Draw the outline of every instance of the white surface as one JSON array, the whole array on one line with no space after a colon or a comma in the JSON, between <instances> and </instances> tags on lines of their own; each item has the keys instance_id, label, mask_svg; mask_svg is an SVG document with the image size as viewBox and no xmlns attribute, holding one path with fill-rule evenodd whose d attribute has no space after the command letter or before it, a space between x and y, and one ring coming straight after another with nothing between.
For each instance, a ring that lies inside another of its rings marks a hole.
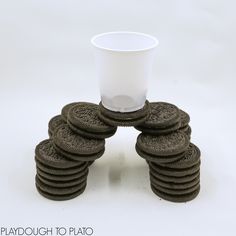
<instances>
[{"instance_id":1,"label":"white surface","mask_svg":"<svg viewBox=\"0 0 236 236\"><path fill-rule=\"evenodd\" d=\"M94 47L95 55L95 59L97 71L96 77L100 80L99 88L100 86L101 99L103 106L112 111L125 112L132 112L141 109L145 104L148 87L148 82L151 72L153 60L158 42L154 37L146 34L134 32L108 32L93 37L91 41Z\"/></svg>"},{"instance_id":2,"label":"white surface","mask_svg":"<svg viewBox=\"0 0 236 236\"><path fill-rule=\"evenodd\" d=\"M235 1L156 1L152 0L142 1L84 1L82 6L82 1L0 1L0 91L1 123L0 141L1 146L0 165L0 226L93 226L95 235L196 235L235 235L236 199L235 119L236 121L235 102L236 51L235 6ZM115 136L107 140L106 153L91 169L87 188L84 194L74 200L63 202L54 202L43 198L36 191L34 185L35 166L34 161L34 148L37 143L47 137L47 122L54 115L58 114L63 105L72 101L81 100L99 102L98 82L95 78L95 69L90 39L94 34L114 30L129 30L149 33L157 37L160 41L153 71L153 77L149 85L148 97L150 101L161 100L172 102L191 113L192 141L199 146L202 152L201 179L201 192L197 199L185 204L176 204L161 200L151 192L148 182L148 170L144 161L135 153L134 146L138 132L131 128L120 128Z\"/></svg>"}]
</instances>

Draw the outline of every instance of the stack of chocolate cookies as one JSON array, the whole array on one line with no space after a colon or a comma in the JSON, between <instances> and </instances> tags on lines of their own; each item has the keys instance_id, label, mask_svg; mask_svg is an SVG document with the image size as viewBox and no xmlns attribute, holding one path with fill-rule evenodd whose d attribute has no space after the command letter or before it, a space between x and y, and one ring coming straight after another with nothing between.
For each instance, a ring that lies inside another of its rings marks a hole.
<instances>
[{"instance_id":1,"label":"stack of chocolate cookies","mask_svg":"<svg viewBox=\"0 0 236 236\"><path fill-rule=\"evenodd\" d=\"M114 112L104 107L101 102L99 105L86 102L76 102L68 104L62 108L61 114L54 117L48 122L48 130L49 138L41 142L36 146L35 153L35 158L37 170L36 179L36 187L39 193L47 198L55 200L66 200L71 199L81 194L85 190L89 171L89 167L94 161L102 156L105 150L105 139L113 136L116 132L118 126L133 126L138 130L142 132L137 138L136 149L137 153L146 160L149 166L151 189L155 194L164 199L175 202L185 202L194 199L198 194L200 190L200 151L197 146L190 142L191 128L189 125L190 119L189 115L184 111L172 104L164 102L155 102L149 103L147 100L144 107L134 112Z\"/></svg>"},{"instance_id":2,"label":"stack of chocolate cookies","mask_svg":"<svg viewBox=\"0 0 236 236\"><path fill-rule=\"evenodd\" d=\"M35 158L37 171L36 178L36 187L39 193L48 199L57 200L66 200L71 199L81 194L86 189L87 178L89 170L88 168L94 161L102 156L105 150L105 138L111 137L116 132L117 128L106 124L98 118L98 105L90 103L80 102L75 103L71 103L63 107L60 115L55 116L49 121L48 128L48 133L50 138L41 142L36 146L35 153Z\"/></svg>"},{"instance_id":3,"label":"stack of chocolate cookies","mask_svg":"<svg viewBox=\"0 0 236 236\"><path fill-rule=\"evenodd\" d=\"M185 202L194 199L198 194L200 190L200 151L197 146L196 146L190 142L191 129L189 125L190 119L189 115L172 104L160 102L156 102L154 103L150 103L150 115L144 123L135 127L137 129L143 132L137 137L136 149L137 153L146 160L149 165L151 187L152 191L160 197L167 200L175 202Z\"/></svg>"}]
</instances>

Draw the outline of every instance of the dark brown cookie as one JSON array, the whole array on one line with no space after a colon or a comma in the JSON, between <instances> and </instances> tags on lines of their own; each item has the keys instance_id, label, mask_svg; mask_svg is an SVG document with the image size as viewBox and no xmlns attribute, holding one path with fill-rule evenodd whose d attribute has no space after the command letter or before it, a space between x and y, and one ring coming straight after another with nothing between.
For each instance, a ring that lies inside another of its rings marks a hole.
<instances>
[{"instance_id":1,"label":"dark brown cookie","mask_svg":"<svg viewBox=\"0 0 236 236\"><path fill-rule=\"evenodd\" d=\"M99 103L99 109L102 114L108 118L114 119L118 121L130 121L135 120L138 118L139 118L146 117L149 113L149 103L150 102L146 101L144 106L143 108L133 112L115 112L110 110L106 108L102 105L102 102ZM137 116L138 113L138 117Z\"/></svg>"},{"instance_id":2,"label":"dark brown cookie","mask_svg":"<svg viewBox=\"0 0 236 236\"><path fill-rule=\"evenodd\" d=\"M185 133L178 131L175 132L170 134L157 136L145 134L140 134L137 139L137 144L138 148L146 153L159 156L166 156L175 155L179 154L183 152L188 148L189 144L189 139L188 137Z\"/></svg>"},{"instance_id":3,"label":"dark brown cookie","mask_svg":"<svg viewBox=\"0 0 236 236\"><path fill-rule=\"evenodd\" d=\"M77 173L84 170L88 168L88 164L87 162L83 162L83 163L77 166L68 168L57 168L50 166L46 165L42 163L37 160L36 161L36 166L42 170L43 171L50 174L61 175L68 175Z\"/></svg>"},{"instance_id":4,"label":"dark brown cookie","mask_svg":"<svg viewBox=\"0 0 236 236\"><path fill-rule=\"evenodd\" d=\"M127 112L123 113L121 112L117 112L111 111L102 106L101 102L100 104L100 109L98 113L99 118L104 122L110 125L115 126L136 126L142 124L147 118L149 114L149 104L147 100L143 108L139 110L132 112Z\"/></svg>"},{"instance_id":5,"label":"dark brown cookie","mask_svg":"<svg viewBox=\"0 0 236 236\"><path fill-rule=\"evenodd\" d=\"M156 135L160 135L167 134L177 131L180 127L180 122L178 122L173 125L167 127L159 128L154 128L156 129L152 128L142 127L141 125L139 126L135 126L135 130L136 129L146 134Z\"/></svg>"},{"instance_id":6,"label":"dark brown cookie","mask_svg":"<svg viewBox=\"0 0 236 236\"><path fill-rule=\"evenodd\" d=\"M91 163L102 156L104 154L105 150L105 148L99 152L94 154L87 155L77 154L70 153L66 151L65 151L57 146L58 145L54 145L55 148L57 152L69 159L76 161L83 162L87 162L89 164Z\"/></svg>"},{"instance_id":7,"label":"dark brown cookie","mask_svg":"<svg viewBox=\"0 0 236 236\"><path fill-rule=\"evenodd\" d=\"M152 173L152 175L161 180L167 182L178 183L182 183L180 184L192 181L197 178L200 178L200 170L199 170L192 174L188 175L180 176L181 177L176 176L164 175L159 173L155 170L150 167L150 176Z\"/></svg>"},{"instance_id":8,"label":"dark brown cookie","mask_svg":"<svg viewBox=\"0 0 236 236\"><path fill-rule=\"evenodd\" d=\"M108 138L112 136L116 133L117 128L113 129L111 132L95 133L90 132L82 129L75 126L68 120L67 122L69 126L73 131L74 132L80 135L81 136L88 138L99 139L103 139Z\"/></svg>"},{"instance_id":9,"label":"dark brown cookie","mask_svg":"<svg viewBox=\"0 0 236 236\"><path fill-rule=\"evenodd\" d=\"M150 172L150 179L151 183L155 186L160 186L164 188L175 190L179 190L188 189L200 183L200 178L198 177L189 182L181 183L168 182L161 180L157 178Z\"/></svg>"},{"instance_id":10,"label":"dark brown cookie","mask_svg":"<svg viewBox=\"0 0 236 236\"><path fill-rule=\"evenodd\" d=\"M50 137L52 136L55 129L62 124L65 124L65 121L63 120L61 115L56 115L58 116L54 116L53 119L52 117L48 124L48 132Z\"/></svg>"},{"instance_id":11,"label":"dark brown cookie","mask_svg":"<svg viewBox=\"0 0 236 236\"><path fill-rule=\"evenodd\" d=\"M98 110L99 106L95 104L91 103L84 102L80 102L74 106L69 110L68 117L69 124L74 131L87 137L91 138L97 138L91 135L94 134L95 136L99 136L99 138L103 137L106 138L111 136L116 132L117 128L117 127L112 126L108 125L99 119L98 114ZM88 132L87 136L86 135Z\"/></svg>"},{"instance_id":12,"label":"dark brown cookie","mask_svg":"<svg viewBox=\"0 0 236 236\"><path fill-rule=\"evenodd\" d=\"M38 179L43 183L49 186L57 188L63 188L76 186L86 181L87 179L87 174L84 175L79 178L68 181L62 180L64 181L59 181L48 179L42 176L38 173L37 176Z\"/></svg>"},{"instance_id":13,"label":"dark brown cookie","mask_svg":"<svg viewBox=\"0 0 236 236\"><path fill-rule=\"evenodd\" d=\"M36 182L36 186L42 190L43 191L49 194L56 195L65 195L72 194L79 191L81 189L86 185L86 180L83 182L75 186L60 188L50 186L44 183L39 179L37 175L36 176L35 180Z\"/></svg>"},{"instance_id":14,"label":"dark brown cookie","mask_svg":"<svg viewBox=\"0 0 236 236\"><path fill-rule=\"evenodd\" d=\"M180 118L181 128L187 126L188 125L190 121L190 117L189 114L184 111L180 109L179 110L180 114Z\"/></svg>"},{"instance_id":15,"label":"dark brown cookie","mask_svg":"<svg viewBox=\"0 0 236 236\"><path fill-rule=\"evenodd\" d=\"M150 104L150 113L148 118L141 126L141 127L146 128L154 128L154 129L166 127L171 126L179 122L180 118L179 109L174 105L169 103L163 102L153 102L151 103Z\"/></svg>"},{"instance_id":16,"label":"dark brown cookie","mask_svg":"<svg viewBox=\"0 0 236 236\"><path fill-rule=\"evenodd\" d=\"M136 144L135 148L138 155L145 159L149 162L149 161L159 163L168 163L176 161L180 159L184 156L184 152L181 153L176 155L166 156L160 156L149 154L141 150L140 149Z\"/></svg>"},{"instance_id":17,"label":"dark brown cookie","mask_svg":"<svg viewBox=\"0 0 236 236\"><path fill-rule=\"evenodd\" d=\"M83 163L72 161L67 159L61 155L57 153L53 146L53 141L50 139L46 139L38 144L35 149L35 159L39 161L39 162L51 167L55 168L59 168L64 169L78 166Z\"/></svg>"},{"instance_id":18,"label":"dark brown cookie","mask_svg":"<svg viewBox=\"0 0 236 236\"><path fill-rule=\"evenodd\" d=\"M39 194L48 199L58 201L70 200L82 194L86 188L86 182L83 187L79 190L73 193L69 194L59 195L55 194L51 194L44 191L36 184L36 189L38 190Z\"/></svg>"},{"instance_id":19,"label":"dark brown cookie","mask_svg":"<svg viewBox=\"0 0 236 236\"><path fill-rule=\"evenodd\" d=\"M72 102L74 103L70 103L66 105L62 108L61 113L62 119L66 122L67 122L68 114L69 110L75 105L79 102Z\"/></svg>"},{"instance_id":20,"label":"dark brown cookie","mask_svg":"<svg viewBox=\"0 0 236 236\"><path fill-rule=\"evenodd\" d=\"M198 147L192 143L191 142L188 148L182 157L178 160L174 162L166 164L167 163L159 163L160 166L167 167L174 170L179 169L184 169L191 168L191 167L196 165L196 164L200 163L200 155L201 155L200 151Z\"/></svg>"},{"instance_id":21,"label":"dark brown cookie","mask_svg":"<svg viewBox=\"0 0 236 236\"><path fill-rule=\"evenodd\" d=\"M192 132L191 127L188 125L184 127L179 129L181 131L188 135L190 137Z\"/></svg>"},{"instance_id":22,"label":"dark brown cookie","mask_svg":"<svg viewBox=\"0 0 236 236\"><path fill-rule=\"evenodd\" d=\"M154 193L161 198L172 202L185 202L190 201L197 197L197 195L199 194L200 188L200 184L198 187L195 191L187 194L179 195L173 195L165 193L157 189L155 186L151 185L151 188Z\"/></svg>"},{"instance_id":23,"label":"dark brown cookie","mask_svg":"<svg viewBox=\"0 0 236 236\"><path fill-rule=\"evenodd\" d=\"M170 195L182 195L191 193L198 189L200 184L199 183L199 182L195 185L189 188L183 189L173 189L165 188L155 183L155 185L152 181L151 185L155 187L157 190Z\"/></svg>"},{"instance_id":24,"label":"dark brown cookie","mask_svg":"<svg viewBox=\"0 0 236 236\"><path fill-rule=\"evenodd\" d=\"M189 175L191 175L199 171L200 167L200 162L197 164L189 168L183 169L175 169L171 168L163 167L152 162L149 162L149 167L158 173L159 173L163 175L175 177L183 177Z\"/></svg>"},{"instance_id":25,"label":"dark brown cookie","mask_svg":"<svg viewBox=\"0 0 236 236\"><path fill-rule=\"evenodd\" d=\"M74 133L69 127L68 125L60 125L55 131L53 136L54 144L59 148L64 151L72 154L83 155L90 155L95 154L105 149L105 140L97 139L92 139L86 138Z\"/></svg>"},{"instance_id":26,"label":"dark brown cookie","mask_svg":"<svg viewBox=\"0 0 236 236\"><path fill-rule=\"evenodd\" d=\"M55 181L70 181L80 178L85 175L88 174L88 168L85 169L72 174L66 174L66 172L63 176L62 174L60 175L53 174L43 171L41 168L37 166L37 174L47 179Z\"/></svg>"}]
</instances>

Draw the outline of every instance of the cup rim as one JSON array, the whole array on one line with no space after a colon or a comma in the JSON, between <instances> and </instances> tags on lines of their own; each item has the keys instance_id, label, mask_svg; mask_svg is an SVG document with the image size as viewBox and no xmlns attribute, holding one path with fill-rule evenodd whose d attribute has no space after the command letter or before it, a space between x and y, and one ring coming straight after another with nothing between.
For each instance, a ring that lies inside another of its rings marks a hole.
<instances>
[{"instance_id":1,"label":"cup rim","mask_svg":"<svg viewBox=\"0 0 236 236\"><path fill-rule=\"evenodd\" d=\"M91 44L95 47L99 49L115 52L137 52L150 50L156 47L159 43L159 42L155 37L148 34L143 33L139 32L129 31L110 31L112 32L107 32L99 34L96 35L91 38ZM141 36L143 36L152 40L153 40L153 44L152 45L148 47L144 47L139 49L117 49L106 47L102 47L104 46L99 45L95 42L97 38L108 35L112 35L113 34L131 34Z\"/></svg>"}]
</instances>

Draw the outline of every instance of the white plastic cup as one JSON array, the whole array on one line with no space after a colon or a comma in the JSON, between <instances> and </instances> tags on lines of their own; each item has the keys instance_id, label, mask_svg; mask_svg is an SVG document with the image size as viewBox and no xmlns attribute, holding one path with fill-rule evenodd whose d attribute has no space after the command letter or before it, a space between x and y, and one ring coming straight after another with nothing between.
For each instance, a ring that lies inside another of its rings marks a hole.
<instances>
[{"instance_id":1,"label":"white plastic cup","mask_svg":"<svg viewBox=\"0 0 236 236\"><path fill-rule=\"evenodd\" d=\"M104 107L112 111L125 112L132 112L140 109L145 105L148 83L148 79L150 75L154 56L155 48L157 47L158 43L157 39L152 36L146 34L134 32L109 32L94 36L91 41L95 49L95 60L97 69L97 73L100 81L100 88L101 100Z\"/></svg>"}]
</instances>

